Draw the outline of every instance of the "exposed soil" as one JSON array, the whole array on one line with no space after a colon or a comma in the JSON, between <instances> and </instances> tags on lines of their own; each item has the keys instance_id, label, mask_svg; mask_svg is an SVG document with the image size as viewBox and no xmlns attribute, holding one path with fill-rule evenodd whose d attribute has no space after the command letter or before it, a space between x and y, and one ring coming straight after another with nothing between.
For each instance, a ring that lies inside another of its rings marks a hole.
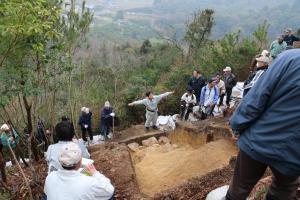
<instances>
[{"instance_id":1,"label":"exposed soil","mask_svg":"<svg viewBox=\"0 0 300 200\"><path fill-rule=\"evenodd\" d=\"M109 143L104 145L97 145L92 147L93 151L91 157L95 162L94 164L96 168L106 176L111 179L112 184L116 187L116 198L124 200L129 199L133 200L142 198L140 194L134 170L132 166L130 155L127 146L125 145L114 143Z\"/></svg>"}]
</instances>

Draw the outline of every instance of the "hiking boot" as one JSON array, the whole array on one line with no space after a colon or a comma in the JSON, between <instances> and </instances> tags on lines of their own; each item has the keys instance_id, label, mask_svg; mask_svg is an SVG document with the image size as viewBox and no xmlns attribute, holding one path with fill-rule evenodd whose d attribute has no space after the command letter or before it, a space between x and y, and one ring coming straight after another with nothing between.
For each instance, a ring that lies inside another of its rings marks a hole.
<instances>
[{"instance_id":1,"label":"hiking boot","mask_svg":"<svg viewBox=\"0 0 300 200\"><path fill-rule=\"evenodd\" d=\"M151 127L155 130L159 130L160 129L156 126Z\"/></svg>"}]
</instances>

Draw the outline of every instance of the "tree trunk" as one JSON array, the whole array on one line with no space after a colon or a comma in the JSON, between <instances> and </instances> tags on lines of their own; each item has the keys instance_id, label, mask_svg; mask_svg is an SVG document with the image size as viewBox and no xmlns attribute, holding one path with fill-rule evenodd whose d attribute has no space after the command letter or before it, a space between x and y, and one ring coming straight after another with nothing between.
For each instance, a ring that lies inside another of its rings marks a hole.
<instances>
[{"instance_id":1,"label":"tree trunk","mask_svg":"<svg viewBox=\"0 0 300 200\"><path fill-rule=\"evenodd\" d=\"M31 112L32 105L29 104L27 99L26 96L23 95L23 102L25 107L27 118L27 123L28 133L30 136L30 144L31 144L28 150L33 152L34 158L37 162L39 160L39 156L36 143L35 141L35 137L33 133L33 128Z\"/></svg>"},{"instance_id":2,"label":"tree trunk","mask_svg":"<svg viewBox=\"0 0 300 200\"><path fill-rule=\"evenodd\" d=\"M2 181L5 183L7 183L6 173L5 168L5 163L2 152L2 148L1 147L0 158L0 168Z\"/></svg>"}]
</instances>

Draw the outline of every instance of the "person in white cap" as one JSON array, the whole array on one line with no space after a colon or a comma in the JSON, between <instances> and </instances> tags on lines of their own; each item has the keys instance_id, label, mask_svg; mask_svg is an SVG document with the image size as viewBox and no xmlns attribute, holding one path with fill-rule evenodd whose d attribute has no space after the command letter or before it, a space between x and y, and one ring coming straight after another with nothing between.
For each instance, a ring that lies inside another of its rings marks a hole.
<instances>
[{"instance_id":1,"label":"person in white cap","mask_svg":"<svg viewBox=\"0 0 300 200\"><path fill-rule=\"evenodd\" d=\"M223 70L224 74L224 78L226 93L226 104L229 108L230 104L231 96L233 87L237 84L236 77L232 72L232 71L231 67L228 66Z\"/></svg>"},{"instance_id":2,"label":"person in white cap","mask_svg":"<svg viewBox=\"0 0 300 200\"><path fill-rule=\"evenodd\" d=\"M287 43L283 40L283 36L282 35L278 35L276 40L272 42L269 50L270 54L270 56L274 59L281 53L286 50L287 46Z\"/></svg>"},{"instance_id":3,"label":"person in white cap","mask_svg":"<svg viewBox=\"0 0 300 200\"><path fill-rule=\"evenodd\" d=\"M146 114L145 131L147 132L149 131L151 126L152 126L152 128L156 130L159 128L156 126L158 115L158 103L164 98L174 93L175 92L167 92L160 95L153 95L153 93L149 91L145 93L146 98L141 100L135 101L131 103L128 104L128 106L140 105L144 105L146 108Z\"/></svg>"},{"instance_id":4,"label":"person in white cap","mask_svg":"<svg viewBox=\"0 0 300 200\"><path fill-rule=\"evenodd\" d=\"M110 130L113 124L112 123L113 117L115 117L115 113L113 113L113 108L110 104L109 101L106 101L104 105L104 109L103 107L100 114L101 118L100 127L101 136L103 137L104 140L109 139L110 135Z\"/></svg>"},{"instance_id":5,"label":"person in white cap","mask_svg":"<svg viewBox=\"0 0 300 200\"><path fill-rule=\"evenodd\" d=\"M243 97L247 96L246 95L254 85L264 73L267 69L268 69L270 60L269 57L263 56L256 58L257 63L256 67L256 71L253 72L248 78L245 82L244 85L244 90Z\"/></svg>"},{"instance_id":6,"label":"person in white cap","mask_svg":"<svg viewBox=\"0 0 300 200\"><path fill-rule=\"evenodd\" d=\"M92 164L85 166L85 174L80 172L80 169L82 165L82 157L80 148L75 143L69 143L62 147L59 157L59 161L63 168L63 170L53 172L48 175L45 182L44 191L47 197L47 200L109 200L114 198L114 188L111 183L109 179L96 170Z\"/></svg>"},{"instance_id":7,"label":"person in white cap","mask_svg":"<svg viewBox=\"0 0 300 200\"><path fill-rule=\"evenodd\" d=\"M81 128L82 134L82 139L87 143L86 132L88 132L90 138L89 138L91 142L93 141L92 124L92 113L89 108L85 107L84 107L80 110L82 110L81 114L79 118L79 124Z\"/></svg>"},{"instance_id":8,"label":"person in white cap","mask_svg":"<svg viewBox=\"0 0 300 200\"><path fill-rule=\"evenodd\" d=\"M63 121L59 123L58 123L55 128L56 137L59 139L58 143L50 145L46 153L46 160L48 164L48 173L62 169L63 169L58 160L59 155L61 150L64 145L75 142L81 149L82 155L82 157L86 158L90 158L90 155L85 145L80 143L74 139L75 134L73 124L69 121Z\"/></svg>"},{"instance_id":9,"label":"person in white cap","mask_svg":"<svg viewBox=\"0 0 300 200\"><path fill-rule=\"evenodd\" d=\"M4 147L8 148L10 147L14 152L18 162L20 159L21 158L26 167L28 164L25 160L21 150L18 145L20 141L20 138L18 134L14 128L12 128L12 126L7 123L8 124L3 124L0 129L1 129L1 143ZM12 163L15 163L15 159L14 161L12 154L11 157Z\"/></svg>"},{"instance_id":10,"label":"person in white cap","mask_svg":"<svg viewBox=\"0 0 300 200\"><path fill-rule=\"evenodd\" d=\"M295 41L299 41L300 39L293 34L293 32L292 28L287 28L285 31L283 39L286 43L289 48L292 48L293 44Z\"/></svg>"}]
</instances>

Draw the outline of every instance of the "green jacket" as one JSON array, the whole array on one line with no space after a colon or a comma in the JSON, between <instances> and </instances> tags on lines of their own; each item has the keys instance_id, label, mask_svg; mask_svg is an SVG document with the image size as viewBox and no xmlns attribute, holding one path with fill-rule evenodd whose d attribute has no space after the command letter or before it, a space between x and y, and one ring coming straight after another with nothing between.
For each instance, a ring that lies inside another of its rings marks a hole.
<instances>
[{"instance_id":1,"label":"green jacket","mask_svg":"<svg viewBox=\"0 0 300 200\"><path fill-rule=\"evenodd\" d=\"M18 144L20 139L18 134L17 133L13 128L12 131L10 131L5 137L5 132L2 132L1 137L1 141L3 145L3 146L8 147L8 141L11 147L12 148L16 148L17 144ZM10 137L11 139L14 135L14 140L10 140Z\"/></svg>"},{"instance_id":2,"label":"green jacket","mask_svg":"<svg viewBox=\"0 0 300 200\"><path fill-rule=\"evenodd\" d=\"M287 44L284 40L280 45L277 40L276 40L272 42L270 48L270 55L274 58L276 58L279 54L285 50L286 50Z\"/></svg>"}]
</instances>

